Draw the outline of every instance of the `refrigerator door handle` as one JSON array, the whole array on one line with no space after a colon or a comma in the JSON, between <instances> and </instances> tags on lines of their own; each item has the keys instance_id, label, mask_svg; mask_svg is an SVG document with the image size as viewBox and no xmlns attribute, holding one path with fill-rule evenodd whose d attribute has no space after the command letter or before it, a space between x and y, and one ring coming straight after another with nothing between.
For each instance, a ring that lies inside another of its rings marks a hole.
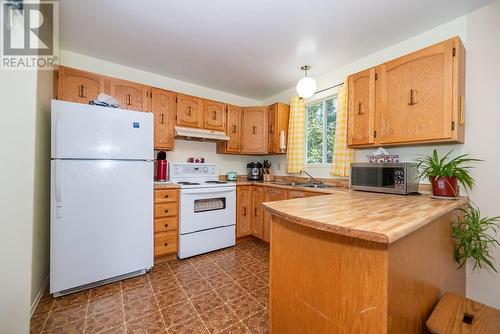
<instances>
[{"instance_id":1,"label":"refrigerator door handle","mask_svg":"<svg viewBox=\"0 0 500 334\"><path fill-rule=\"evenodd\" d=\"M62 144L61 121L62 114L59 110L56 114L55 127L55 157L58 158L60 157L59 154Z\"/></svg>"},{"instance_id":2,"label":"refrigerator door handle","mask_svg":"<svg viewBox=\"0 0 500 334\"><path fill-rule=\"evenodd\" d=\"M62 184L63 180L62 169L62 165L61 167L62 161L60 160L55 160L55 188L56 210L56 218L62 218L62 210L63 204L62 195Z\"/></svg>"}]
</instances>

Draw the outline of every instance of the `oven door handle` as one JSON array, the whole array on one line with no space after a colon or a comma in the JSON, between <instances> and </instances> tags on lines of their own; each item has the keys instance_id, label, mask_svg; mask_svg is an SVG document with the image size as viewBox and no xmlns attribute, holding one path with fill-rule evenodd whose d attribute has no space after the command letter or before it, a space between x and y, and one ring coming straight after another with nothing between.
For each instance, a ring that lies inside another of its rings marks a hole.
<instances>
[{"instance_id":1,"label":"oven door handle","mask_svg":"<svg viewBox=\"0 0 500 334\"><path fill-rule=\"evenodd\" d=\"M211 188L207 188L205 189L182 189L181 192L183 194L210 194L229 193L234 192L237 190L234 188L229 189Z\"/></svg>"}]
</instances>

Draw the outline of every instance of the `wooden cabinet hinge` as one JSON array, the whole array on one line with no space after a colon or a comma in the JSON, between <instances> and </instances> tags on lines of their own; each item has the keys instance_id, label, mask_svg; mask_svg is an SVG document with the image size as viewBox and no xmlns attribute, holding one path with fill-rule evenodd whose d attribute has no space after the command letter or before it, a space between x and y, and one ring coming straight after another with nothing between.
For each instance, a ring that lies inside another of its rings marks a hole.
<instances>
[{"instance_id":1,"label":"wooden cabinet hinge","mask_svg":"<svg viewBox=\"0 0 500 334\"><path fill-rule=\"evenodd\" d=\"M456 49L457 48L453 47L452 52L452 56L455 57L456 55Z\"/></svg>"}]
</instances>

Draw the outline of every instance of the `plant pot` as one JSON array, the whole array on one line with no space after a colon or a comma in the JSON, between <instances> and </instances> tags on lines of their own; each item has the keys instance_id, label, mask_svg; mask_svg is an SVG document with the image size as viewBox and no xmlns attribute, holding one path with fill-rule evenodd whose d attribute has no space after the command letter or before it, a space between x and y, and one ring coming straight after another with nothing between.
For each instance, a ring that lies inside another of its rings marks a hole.
<instances>
[{"instance_id":1,"label":"plant pot","mask_svg":"<svg viewBox=\"0 0 500 334\"><path fill-rule=\"evenodd\" d=\"M430 179L432 186L434 196L445 197L457 197L459 193L458 188L458 184L457 177L453 176L454 177L447 177L440 176L436 177L431 177Z\"/></svg>"}]
</instances>

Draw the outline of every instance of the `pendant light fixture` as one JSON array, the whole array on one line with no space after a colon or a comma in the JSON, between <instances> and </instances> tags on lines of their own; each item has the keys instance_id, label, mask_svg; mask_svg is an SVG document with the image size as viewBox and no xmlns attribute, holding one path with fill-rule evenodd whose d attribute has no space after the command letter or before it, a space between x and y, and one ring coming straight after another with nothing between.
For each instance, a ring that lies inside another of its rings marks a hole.
<instances>
[{"instance_id":1,"label":"pendant light fixture","mask_svg":"<svg viewBox=\"0 0 500 334\"><path fill-rule=\"evenodd\" d=\"M305 72L305 74L304 78L300 79L298 82L296 86L296 90L299 96L303 98L307 98L312 97L315 93L317 87L316 82L313 78L309 77L308 76L308 72L310 69L310 65L305 65L300 68Z\"/></svg>"}]
</instances>

